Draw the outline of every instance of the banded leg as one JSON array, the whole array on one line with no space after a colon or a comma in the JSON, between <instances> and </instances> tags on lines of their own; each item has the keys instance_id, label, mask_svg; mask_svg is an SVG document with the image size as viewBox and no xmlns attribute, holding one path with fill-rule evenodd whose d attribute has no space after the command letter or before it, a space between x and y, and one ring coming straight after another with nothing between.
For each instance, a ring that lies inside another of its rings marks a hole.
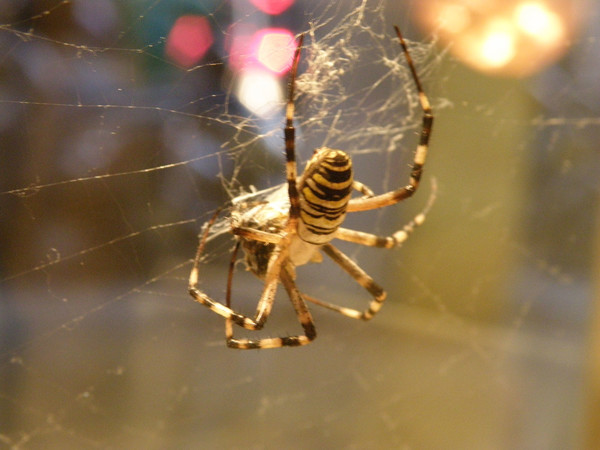
<instances>
[{"instance_id":1,"label":"banded leg","mask_svg":"<svg viewBox=\"0 0 600 450\"><path fill-rule=\"evenodd\" d=\"M299 321L304 331L304 335L298 335L272 338L252 339L236 339L233 335L233 325L231 320L226 320L226 324L225 329L227 346L231 348L244 349L257 349L274 348L286 346L301 346L309 343L316 338L316 332L313 320L305 302L294 281L292 275L287 267L283 267L280 273L280 279L285 288L295 310Z\"/></svg>"},{"instance_id":2,"label":"banded leg","mask_svg":"<svg viewBox=\"0 0 600 450\"><path fill-rule=\"evenodd\" d=\"M230 299L226 297L226 304L217 301L201 291L198 287L200 261L209 236L210 229L220 213L219 209L207 223L195 256L194 263L189 279L188 291L194 300L202 304L221 316L234 322L238 325L251 330L258 330L263 327L271 311L275 296L281 266L285 257L281 251L275 250L269 261L267 272L265 278L265 284L259 300L254 318L248 317L233 310L229 305ZM259 234L255 236L255 240L265 239L264 242L272 243L277 238L281 240L280 236L267 233L266 237ZM230 264L230 272L228 278L228 296L230 295L233 272ZM237 253L237 245L233 253Z\"/></svg>"},{"instance_id":3,"label":"banded leg","mask_svg":"<svg viewBox=\"0 0 600 450\"><path fill-rule=\"evenodd\" d=\"M304 298L309 301L324 307L338 312L346 316L357 319L370 320L380 309L387 296L386 292L361 268L345 254L330 244L326 244L321 249L359 284L369 292L373 297L367 309L360 311L350 308L345 307L322 301L311 296L304 294Z\"/></svg>"},{"instance_id":4,"label":"banded leg","mask_svg":"<svg viewBox=\"0 0 600 450\"><path fill-rule=\"evenodd\" d=\"M437 182L432 178L432 190L425 208L410 221L399 230L394 233L390 236L378 236L373 234L360 231L343 228L339 228L336 233L336 238L346 241L366 246L386 248L392 248L397 247L407 240L411 233L419 226L423 224L430 209L435 201L437 194Z\"/></svg>"},{"instance_id":5,"label":"banded leg","mask_svg":"<svg viewBox=\"0 0 600 450\"><path fill-rule=\"evenodd\" d=\"M288 232L295 232L300 212L300 203L297 185L297 166L295 154L295 128L293 124L295 106L294 101L295 82L302 44L305 35L301 34L295 52L292 66L290 70L290 74L288 88L288 94L286 110L286 124L284 129L286 162L286 178L288 186L288 193L290 205L287 227Z\"/></svg>"},{"instance_id":6,"label":"banded leg","mask_svg":"<svg viewBox=\"0 0 600 450\"><path fill-rule=\"evenodd\" d=\"M389 206L404 200L412 196L418 189L422 173L426 160L433 123L433 118L432 109L428 99L423 89L419 79L407 46L398 27L394 26L395 30L417 90L419 101L423 112L420 139L414 157L410 175L409 184L396 190L368 198L358 198L350 200L347 210L348 212L363 211Z\"/></svg>"},{"instance_id":7,"label":"banded leg","mask_svg":"<svg viewBox=\"0 0 600 450\"><path fill-rule=\"evenodd\" d=\"M271 311L277 288L277 278L271 280L267 279L265 282L265 286L260 297L254 318L248 317L235 311L229 307L213 299L209 296L201 291L195 286L190 286L188 291L194 300L202 304L210 309L214 312L244 328L251 330L261 330ZM277 274L273 273L269 274L274 276Z\"/></svg>"}]
</instances>

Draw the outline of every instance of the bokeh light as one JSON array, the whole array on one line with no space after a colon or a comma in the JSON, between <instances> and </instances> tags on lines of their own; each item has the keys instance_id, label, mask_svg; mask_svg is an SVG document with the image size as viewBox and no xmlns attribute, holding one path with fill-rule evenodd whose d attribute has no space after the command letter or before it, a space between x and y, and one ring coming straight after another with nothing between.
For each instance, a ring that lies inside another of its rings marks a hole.
<instances>
[{"instance_id":1,"label":"bokeh light","mask_svg":"<svg viewBox=\"0 0 600 450\"><path fill-rule=\"evenodd\" d=\"M489 23L487 27L487 31L482 39L479 51L482 62L491 68L502 67L509 63L514 57L516 53L516 42L514 28L511 22L501 19L497 19Z\"/></svg>"},{"instance_id":2,"label":"bokeh light","mask_svg":"<svg viewBox=\"0 0 600 450\"><path fill-rule=\"evenodd\" d=\"M566 51L580 21L581 0L491 0L484 2L474 2L467 0L433 0L425 2L416 2L415 7L417 19L427 32L437 34L443 46L447 44L451 52L463 62L479 71L508 76L525 76L533 74L559 59Z\"/></svg>"},{"instance_id":3,"label":"bokeh light","mask_svg":"<svg viewBox=\"0 0 600 450\"><path fill-rule=\"evenodd\" d=\"M265 67L276 74L283 74L291 67L296 44L293 34L289 30L283 29L265 29L260 31L255 35L253 44L254 52L258 61Z\"/></svg>"},{"instance_id":4,"label":"bokeh light","mask_svg":"<svg viewBox=\"0 0 600 450\"><path fill-rule=\"evenodd\" d=\"M551 43L560 39L564 36L563 22L558 15L538 2L524 2L517 6L515 10L515 18L516 22L522 31L530 35L534 38L547 43Z\"/></svg>"},{"instance_id":5,"label":"bokeh light","mask_svg":"<svg viewBox=\"0 0 600 450\"><path fill-rule=\"evenodd\" d=\"M275 74L262 70L252 69L243 72L237 85L236 95L242 104L251 111L261 117L265 118L269 117L279 110L283 97L282 89L278 78Z\"/></svg>"},{"instance_id":6,"label":"bokeh light","mask_svg":"<svg viewBox=\"0 0 600 450\"><path fill-rule=\"evenodd\" d=\"M226 42L226 47L229 53L229 66L234 72L238 72L253 69L266 69L278 75L283 75L291 67L296 47L296 41L292 32L284 28L265 28L258 30L249 27L235 26L228 31L228 38Z\"/></svg>"},{"instance_id":7,"label":"bokeh light","mask_svg":"<svg viewBox=\"0 0 600 450\"><path fill-rule=\"evenodd\" d=\"M237 72L249 67L252 65L252 57L251 46L252 36L256 33L256 29L254 26L246 24L236 24L229 27L226 34L225 43L225 47L228 54L228 66L232 71Z\"/></svg>"},{"instance_id":8,"label":"bokeh light","mask_svg":"<svg viewBox=\"0 0 600 450\"><path fill-rule=\"evenodd\" d=\"M238 74L235 93L242 104L251 111L261 117L266 118L279 111L283 98L281 83L281 77L290 69L297 43L292 32L282 28L268 28L258 29L241 25L237 25L228 29L228 39L225 44L229 54L229 67Z\"/></svg>"},{"instance_id":9,"label":"bokeh light","mask_svg":"<svg viewBox=\"0 0 600 450\"><path fill-rule=\"evenodd\" d=\"M267 28L256 30L239 27L230 29L227 44L229 55L229 67L235 71L240 71L259 68L268 70L278 75L284 74L291 66L296 43L294 36L289 30L281 28Z\"/></svg>"},{"instance_id":10,"label":"bokeh light","mask_svg":"<svg viewBox=\"0 0 600 450\"><path fill-rule=\"evenodd\" d=\"M294 2L294 0L250 0L253 5L261 11L271 15L276 15L280 14L288 9Z\"/></svg>"},{"instance_id":11,"label":"bokeh light","mask_svg":"<svg viewBox=\"0 0 600 450\"><path fill-rule=\"evenodd\" d=\"M178 18L171 29L167 39L165 52L168 57L176 63L184 67L190 67L195 65L201 60L212 45L214 41L210 25L206 17L197 15L188 15Z\"/></svg>"}]
</instances>

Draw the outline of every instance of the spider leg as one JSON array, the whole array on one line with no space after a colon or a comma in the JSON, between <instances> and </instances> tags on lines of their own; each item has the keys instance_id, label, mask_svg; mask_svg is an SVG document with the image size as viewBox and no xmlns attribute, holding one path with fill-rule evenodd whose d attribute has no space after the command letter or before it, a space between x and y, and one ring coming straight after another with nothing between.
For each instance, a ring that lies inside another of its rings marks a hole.
<instances>
[{"instance_id":1,"label":"spider leg","mask_svg":"<svg viewBox=\"0 0 600 450\"><path fill-rule=\"evenodd\" d=\"M331 244L326 244L321 248L327 255L345 271L360 285L368 291L373 297L367 309L360 311L350 308L345 307L322 301L311 296L304 294L306 300L324 307L335 311L352 318L365 320L369 320L379 311L385 300L387 295L385 291L362 269L346 255Z\"/></svg>"},{"instance_id":2,"label":"spider leg","mask_svg":"<svg viewBox=\"0 0 600 450\"><path fill-rule=\"evenodd\" d=\"M209 235L210 229L218 217L220 210L217 211L206 225L194 260L194 264L189 279L188 291L194 300L206 306L214 312L247 329L254 330L258 330L262 328L270 313L275 296L280 269L285 257L281 250L274 250L269 260L267 272L265 276L265 284L253 319L233 310L230 306L231 284L233 275L232 264L230 261L230 271L228 277L228 282L226 298L226 303L224 304L213 299L198 288L199 273L200 261ZM233 262L238 251L239 243L234 250ZM275 239L274 235L267 234L271 236L267 239ZM259 235L256 240L260 240L261 235ZM266 240L266 242L273 242L270 240Z\"/></svg>"},{"instance_id":3,"label":"spider leg","mask_svg":"<svg viewBox=\"0 0 600 450\"><path fill-rule=\"evenodd\" d=\"M241 237L249 239L266 243L278 244L282 241L282 237L278 234L271 233L256 229L243 227L234 226L231 230L232 234Z\"/></svg>"},{"instance_id":4,"label":"spider leg","mask_svg":"<svg viewBox=\"0 0 600 450\"><path fill-rule=\"evenodd\" d=\"M190 274L189 281L189 289L198 284L199 275L198 270L201 258L204 252L205 247L208 240L209 234L211 228L214 224L220 213L222 208L218 208L213 215L209 221L204 224L204 230L197 249L194 260L193 264L193 268Z\"/></svg>"},{"instance_id":5,"label":"spider leg","mask_svg":"<svg viewBox=\"0 0 600 450\"><path fill-rule=\"evenodd\" d=\"M372 197L375 195L373 191L367 186L360 182L354 179L353 184L353 189L363 194L364 197Z\"/></svg>"},{"instance_id":6,"label":"spider leg","mask_svg":"<svg viewBox=\"0 0 600 450\"><path fill-rule=\"evenodd\" d=\"M292 66L290 70L290 74L288 88L288 94L286 110L286 124L284 129L286 164L286 178L288 186L288 192L290 204L289 215L287 226L287 231L295 231L300 213L300 205L299 194L297 186L297 167L295 153L295 128L293 123L295 107L294 100L295 82L302 44L305 35L301 34L295 52Z\"/></svg>"},{"instance_id":7,"label":"spider leg","mask_svg":"<svg viewBox=\"0 0 600 450\"><path fill-rule=\"evenodd\" d=\"M286 346L301 346L310 343L316 336L316 332L313 320L305 302L294 281L291 273L289 267L282 267L279 278L284 286L295 310L299 321L304 331L304 335L298 335L272 338L252 339L236 339L233 335L233 327L232 320L226 320L225 330L227 346L232 348L245 349L253 349L276 348Z\"/></svg>"},{"instance_id":8,"label":"spider leg","mask_svg":"<svg viewBox=\"0 0 600 450\"><path fill-rule=\"evenodd\" d=\"M234 248L230 261L227 280L226 293L225 303L228 308L231 308L231 299L233 276L238 252L242 242L238 239ZM231 320L230 318L225 320Z\"/></svg>"},{"instance_id":9,"label":"spider leg","mask_svg":"<svg viewBox=\"0 0 600 450\"><path fill-rule=\"evenodd\" d=\"M395 232L390 236L378 236L370 233L339 227L336 233L336 238L346 241L366 246L388 248L392 248L397 247L407 240L410 235L416 228L424 223L426 217L436 198L437 192L437 185L435 179L432 179L432 190L425 208L399 230Z\"/></svg>"},{"instance_id":10,"label":"spider leg","mask_svg":"<svg viewBox=\"0 0 600 450\"><path fill-rule=\"evenodd\" d=\"M416 87L420 104L423 111L420 139L414 157L410 174L409 184L396 190L372 197L351 199L347 208L348 212L369 210L389 206L402 201L412 196L418 189L424 165L425 165L433 122L433 115L430 103L423 89L419 79L407 46L398 27L394 26L395 30Z\"/></svg>"}]
</instances>

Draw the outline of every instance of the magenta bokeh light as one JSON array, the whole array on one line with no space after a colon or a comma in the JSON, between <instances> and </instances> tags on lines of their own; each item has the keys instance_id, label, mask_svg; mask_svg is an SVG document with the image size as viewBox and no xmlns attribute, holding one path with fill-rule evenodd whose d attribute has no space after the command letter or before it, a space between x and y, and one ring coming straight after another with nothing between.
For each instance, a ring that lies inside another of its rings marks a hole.
<instances>
[{"instance_id":1,"label":"magenta bokeh light","mask_svg":"<svg viewBox=\"0 0 600 450\"><path fill-rule=\"evenodd\" d=\"M165 52L169 58L178 64L185 67L190 67L198 63L203 57L212 45L214 41L209 22L204 16L192 15L188 15L178 18L171 29L167 39Z\"/></svg>"},{"instance_id":2,"label":"magenta bokeh light","mask_svg":"<svg viewBox=\"0 0 600 450\"><path fill-rule=\"evenodd\" d=\"M253 5L260 10L268 14L272 15L276 15L280 14L289 8L294 2L294 0L250 0Z\"/></svg>"},{"instance_id":3,"label":"magenta bokeh light","mask_svg":"<svg viewBox=\"0 0 600 450\"><path fill-rule=\"evenodd\" d=\"M271 72L280 75L288 71L291 65L296 44L293 32L283 28L267 28L256 31L248 29L244 30L237 27L230 30L231 35L228 42L229 60L230 67L236 71L252 69L266 69Z\"/></svg>"}]
</instances>

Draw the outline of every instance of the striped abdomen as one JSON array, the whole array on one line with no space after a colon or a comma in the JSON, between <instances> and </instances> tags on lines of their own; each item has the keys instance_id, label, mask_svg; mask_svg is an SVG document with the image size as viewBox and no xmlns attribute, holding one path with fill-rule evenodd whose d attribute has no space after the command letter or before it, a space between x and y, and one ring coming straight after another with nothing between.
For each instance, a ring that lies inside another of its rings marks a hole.
<instances>
[{"instance_id":1,"label":"striped abdomen","mask_svg":"<svg viewBox=\"0 0 600 450\"><path fill-rule=\"evenodd\" d=\"M314 244L324 244L333 239L334 234L345 218L347 205L351 195L353 180L352 164L349 156L344 151L322 148L315 151L299 181L298 186L300 198L300 219L298 223L298 234L302 240Z\"/></svg>"}]
</instances>

